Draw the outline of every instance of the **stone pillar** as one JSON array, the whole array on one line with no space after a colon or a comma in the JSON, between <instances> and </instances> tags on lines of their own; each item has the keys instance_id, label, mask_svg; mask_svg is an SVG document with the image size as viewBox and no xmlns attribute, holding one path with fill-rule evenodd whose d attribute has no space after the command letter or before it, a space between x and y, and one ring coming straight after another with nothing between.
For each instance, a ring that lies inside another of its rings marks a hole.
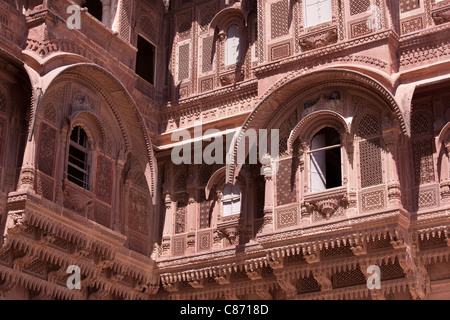
<instances>
[{"instance_id":1,"label":"stone pillar","mask_svg":"<svg viewBox=\"0 0 450 320\"><path fill-rule=\"evenodd\" d=\"M401 190L399 178L396 161L397 146L398 142L397 132L390 130L383 133L383 137L386 149L386 171L389 178L387 182L388 188L388 205L396 207L401 206L402 202L401 194Z\"/></svg>"},{"instance_id":2,"label":"stone pillar","mask_svg":"<svg viewBox=\"0 0 450 320\"><path fill-rule=\"evenodd\" d=\"M445 170L441 170L443 180L442 178L440 185L440 189L441 197L442 201L446 202L450 201L450 142L445 142L444 145L446 151L446 155L444 154L441 162L441 166L445 166ZM445 164L445 162L445 157L447 157L447 159Z\"/></svg>"},{"instance_id":3,"label":"stone pillar","mask_svg":"<svg viewBox=\"0 0 450 320\"><path fill-rule=\"evenodd\" d=\"M171 196L169 192L165 192L164 194L165 216L163 232L162 241L162 255L165 256L169 256L171 253L171 236L173 232L173 216L172 201Z\"/></svg>"},{"instance_id":4,"label":"stone pillar","mask_svg":"<svg viewBox=\"0 0 450 320\"><path fill-rule=\"evenodd\" d=\"M196 234L197 224L197 204L195 199L195 195L196 189L188 189L188 202L186 210L186 217L187 223L186 227L187 235L187 244L186 253L195 253Z\"/></svg>"},{"instance_id":5,"label":"stone pillar","mask_svg":"<svg viewBox=\"0 0 450 320\"><path fill-rule=\"evenodd\" d=\"M20 176L18 184L18 192L25 192L29 191L33 193L35 192L34 189L35 173L36 167L35 169L36 143L35 134L33 134L31 140L27 140L27 141L24 153L23 161L21 169Z\"/></svg>"},{"instance_id":6,"label":"stone pillar","mask_svg":"<svg viewBox=\"0 0 450 320\"><path fill-rule=\"evenodd\" d=\"M218 224L222 215L222 200L223 194L222 190L218 189L216 189L216 210L215 208L216 223L214 227L217 227ZM214 231L213 240L213 248L217 249L222 247L221 239L222 240L221 234L217 229Z\"/></svg>"},{"instance_id":7,"label":"stone pillar","mask_svg":"<svg viewBox=\"0 0 450 320\"><path fill-rule=\"evenodd\" d=\"M273 232L274 224L273 226L274 212L274 195L273 176L272 165L270 161L262 167L265 183L265 187L264 210L264 214L263 233L269 232Z\"/></svg>"},{"instance_id":8,"label":"stone pillar","mask_svg":"<svg viewBox=\"0 0 450 320\"><path fill-rule=\"evenodd\" d=\"M121 200L122 188L121 179L124 167L124 160L118 160L115 165L115 170L113 190L112 205L113 222L112 223L113 230L120 232L121 228L121 223L120 219L122 210L121 205L122 198ZM127 212L126 207L123 212Z\"/></svg>"},{"instance_id":9,"label":"stone pillar","mask_svg":"<svg viewBox=\"0 0 450 320\"><path fill-rule=\"evenodd\" d=\"M102 0L102 5L103 3L102 9L103 7L102 16L102 23L106 25L104 26L111 27L111 0Z\"/></svg>"}]
</instances>

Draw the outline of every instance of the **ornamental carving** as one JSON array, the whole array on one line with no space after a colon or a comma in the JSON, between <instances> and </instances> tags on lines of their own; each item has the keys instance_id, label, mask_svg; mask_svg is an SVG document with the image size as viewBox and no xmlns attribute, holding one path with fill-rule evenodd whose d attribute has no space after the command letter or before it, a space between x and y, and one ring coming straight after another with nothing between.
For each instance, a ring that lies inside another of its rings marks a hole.
<instances>
[{"instance_id":1,"label":"ornamental carving","mask_svg":"<svg viewBox=\"0 0 450 320\"><path fill-rule=\"evenodd\" d=\"M303 51L307 51L327 46L333 44L337 42L338 36L337 29L336 28L322 32L306 36L307 37L300 38L299 44Z\"/></svg>"},{"instance_id":2,"label":"ornamental carving","mask_svg":"<svg viewBox=\"0 0 450 320\"><path fill-rule=\"evenodd\" d=\"M308 196L305 200L305 205L306 209L309 214L319 213L321 215L327 219L325 220L330 220L336 212L338 212L340 208L346 209L348 204L348 200L347 193L344 191L328 194L314 195Z\"/></svg>"},{"instance_id":3,"label":"ornamental carving","mask_svg":"<svg viewBox=\"0 0 450 320\"><path fill-rule=\"evenodd\" d=\"M450 21L450 8L448 8L446 9L438 12L434 12L432 15L433 20L435 21L436 25L439 25Z\"/></svg>"},{"instance_id":4,"label":"ornamental carving","mask_svg":"<svg viewBox=\"0 0 450 320\"><path fill-rule=\"evenodd\" d=\"M242 70L238 70L235 72L229 73L221 75L220 77L220 81L223 87L224 86L231 85L244 80L245 72Z\"/></svg>"}]
</instances>

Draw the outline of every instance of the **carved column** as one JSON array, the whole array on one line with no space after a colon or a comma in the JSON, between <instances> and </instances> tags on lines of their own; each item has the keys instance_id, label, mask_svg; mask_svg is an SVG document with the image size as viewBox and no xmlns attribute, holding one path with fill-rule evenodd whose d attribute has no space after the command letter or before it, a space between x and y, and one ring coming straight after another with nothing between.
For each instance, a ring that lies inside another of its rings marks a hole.
<instances>
[{"instance_id":1,"label":"carved column","mask_svg":"<svg viewBox=\"0 0 450 320\"><path fill-rule=\"evenodd\" d=\"M443 175L443 179L440 184L441 199L445 202L446 202L450 201L450 142L445 142L444 145L446 151L446 155L444 154L441 162L441 166L446 166L445 171L442 170ZM447 157L446 162L448 163L445 163L444 157L446 156Z\"/></svg>"},{"instance_id":2,"label":"carved column","mask_svg":"<svg viewBox=\"0 0 450 320\"><path fill-rule=\"evenodd\" d=\"M104 26L111 27L111 0L102 0L102 23L106 25Z\"/></svg>"},{"instance_id":3,"label":"carved column","mask_svg":"<svg viewBox=\"0 0 450 320\"><path fill-rule=\"evenodd\" d=\"M169 192L165 192L164 194L165 216L163 232L162 243L162 256L166 256L170 255L171 251L171 236L173 232L173 216L172 201L171 196Z\"/></svg>"},{"instance_id":4,"label":"carved column","mask_svg":"<svg viewBox=\"0 0 450 320\"><path fill-rule=\"evenodd\" d=\"M195 253L195 238L196 234L195 232L197 228L198 221L197 220L197 208L196 204L195 195L196 189L188 189L188 203L186 211L187 229L187 244L186 253Z\"/></svg>"},{"instance_id":5,"label":"carved column","mask_svg":"<svg viewBox=\"0 0 450 320\"><path fill-rule=\"evenodd\" d=\"M399 178L396 161L397 148L398 140L397 134L394 130L390 130L386 132L383 132L383 138L385 143L386 151L386 171L388 174L388 198L389 206L401 206L402 202L401 195L401 190Z\"/></svg>"},{"instance_id":6,"label":"carved column","mask_svg":"<svg viewBox=\"0 0 450 320\"><path fill-rule=\"evenodd\" d=\"M113 230L120 232L121 230L121 220L120 222L121 212L125 212L129 211L125 209L124 211L121 210L121 200L122 188L121 179L124 167L124 161L119 159L116 163L115 168L114 182L113 191L114 196L113 197L112 209L113 219L112 226L113 224Z\"/></svg>"},{"instance_id":7,"label":"carved column","mask_svg":"<svg viewBox=\"0 0 450 320\"><path fill-rule=\"evenodd\" d=\"M264 216L263 231L264 233L269 232L273 232L273 226L274 204L274 195L273 176L272 165L270 161L270 155L269 157L269 162L263 166L262 170L263 176L264 174L265 186L264 211Z\"/></svg>"},{"instance_id":8,"label":"carved column","mask_svg":"<svg viewBox=\"0 0 450 320\"><path fill-rule=\"evenodd\" d=\"M222 215L222 200L223 194L222 190L218 189L216 189L216 206L215 215L217 218L217 224L218 224ZM214 232L213 239L213 248L221 248L222 246L221 242L222 236L221 238L221 234L217 228Z\"/></svg>"},{"instance_id":9,"label":"carved column","mask_svg":"<svg viewBox=\"0 0 450 320\"><path fill-rule=\"evenodd\" d=\"M35 170L36 144L35 134L32 134L31 140L27 140L27 141L24 153L23 163L21 169L20 176L18 184L18 192L24 192L29 191L34 193Z\"/></svg>"}]
</instances>

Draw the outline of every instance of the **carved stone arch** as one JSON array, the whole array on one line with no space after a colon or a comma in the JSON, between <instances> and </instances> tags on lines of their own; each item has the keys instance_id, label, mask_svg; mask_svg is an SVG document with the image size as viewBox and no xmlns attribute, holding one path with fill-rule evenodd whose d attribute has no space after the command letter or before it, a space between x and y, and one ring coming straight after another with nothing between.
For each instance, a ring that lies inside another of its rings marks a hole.
<instances>
[{"instance_id":1,"label":"carved stone arch","mask_svg":"<svg viewBox=\"0 0 450 320\"><path fill-rule=\"evenodd\" d=\"M291 155L293 153L293 149L294 143L297 138L301 137L302 142L309 144L314 135L322 129L326 127L331 127L335 129L341 134L350 134L350 130L349 125L343 117L339 114L335 112L331 111L318 111L307 116L300 121L292 131L288 141L288 151ZM340 140L345 141L345 138Z\"/></svg>"},{"instance_id":2,"label":"carved stone arch","mask_svg":"<svg viewBox=\"0 0 450 320\"><path fill-rule=\"evenodd\" d=\"M61 67L44 76L41 81L46 85L41 89L44 93L50 88L61 81L75 81L83 83L88 87L96 91L102 98L106 105L111 110L118 125L124 142L124 150L119 151L125 154L132 151L144 169L144 173L153 203L156 201L156 192L157 188L156 183L157 167L150 138L145 127L144 122L136 104L122 83L119 82L110 72L99 66L94 64L81 63L73 65Z\"/></svg>"},{"instance_id":3,"label":"carved stone arch","mask_svg":"<svg viewBox=\"0 0 450 320\"><path fill-rule=\"evenodd\" d=\"M105 140L105 132L101 122L92 112L86 111L75 112L70 118L70 121L68 130L69 134L77 126L83 128L86 134L90 145L92 149L99 151L103 151Z\"/></svg>"},{"instance_id":4,"label":"carved stone arch","mask_svg":"<svg viewBox=\"0 0 450 320\"><path fill-rule=\"evenodd\" d=\"M289 100L300 92L317 90L317 88L325 85L344 88L355 89L361 92L365 95L371 96L382 104L387 106L393 114L401 132L404 136L408 134L403 115L394 97L390 91L380 83L367 75L352 70L342 69L326 69L306 74L301 70L289 72L286 76L278 81L264 94L260 98L257 106L244 123L233 143L231 157L236 160L238 147L241 144L247 130L252 129L267 128L268 119L273 118L275 114L286 112L284 102ZM226 177L227 181L234 181L236 174L239 170L240 166L234 161L227 165L227 173Z\"/></svg>"},{"instance_id":5,"label":"carved stone arch","mask_svg":"<svg viewBox=\"0 0 450 320\"><path fill-rule=\"evenodd\" d=\"M450 157L450 123L447 123L444 127L440 132L438 137L436 140L437 143L436 148L438 156L438 170L439 180L446 185L443 187L448 187L448 195L450 198L450 165L449 161Z\"/></svg>"},{"instance_id":6,"label":"carved stone arch","mask_svg":"<svg viewBox=\"0 0 450 320\"><path fill-rule=\"evenodd\" d=\"M206 199L209 199L210 195L210 194L213 190L218 189L222 190L225 184L225 179L226 167L222 167L215 172L213 173L208 182L206 185L205 190Z\"/></svg>"},{"instance_id":7,"label":"carved stone arch","mask_svg":"<svg viewBox=\"0 0 450 320\"><path fill-rule=\"evenodd\" d=\"M210 28L214 30L218 29L219 34L224 31L226 32L227 28L233 24L237 24L241 27L247 25L247 18L244 14L240 6L240 2L237 2L232 6L224 9L217 13L212 19L210 23Z\"/></svg>"}]
</instances>

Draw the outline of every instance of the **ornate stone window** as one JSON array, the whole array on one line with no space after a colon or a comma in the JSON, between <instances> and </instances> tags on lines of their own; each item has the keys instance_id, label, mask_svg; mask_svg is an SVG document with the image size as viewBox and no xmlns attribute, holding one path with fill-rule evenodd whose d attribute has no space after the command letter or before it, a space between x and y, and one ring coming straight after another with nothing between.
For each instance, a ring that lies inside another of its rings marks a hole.
<instances>
[{"instance_id":1,"label":"ornate stone window","mask_svg":"<svg viewBox=\"0 0 450 320\"><path fill-rule=\"evenodd\" d=\"M342 186L342 179L341 142L339 133L334 129L329 127L325 127L316 134L311 141L310 155L311 175L310 173L311 183L311 192L319 192L324 190Z\"/></svg>"},{"instance_id":2,"label":"ornate stone window","mask_svg":"<svg viewBox=\"0 0 450 320\"><path fill-rule=\"evenodd\" d=\"M229 184L224 187L223 194L222 202L223 204L223 214L222 214L224 217L233 215L240 214L241 208L241 190L239 183L234 184L236 185L229 185Z\"/></svg>"},{"instance_id":3,"label":"ornate stone window","mask_svg":"<svg viewBox=\"0 0 450 320\"><path fill-rule=\"evenodd\" d=\"M305 20L304 27L307 28L312 27L320 24L332 21L332 5L331 0L305 0L304 5L304 22Z\"/></svg>"},{"instance_id":4,"label":"ornate stone window","mask_svg":"<svg viewBox=\"0 0 450 320\"><path fill-rule=\"evenodd\" d=\"M68 180L87 190L90 190L89 175L90 168L89 164L90 160L89 148L89 144L87 135L83 128L77 126L73 128L70 138L68 161L67 176Z\"/></svg>"},{"instance_id":5,"label":"ornate stone window","mask_svg":"<svg viewBox=\"0 0 450 320\"><path fill-rule=\"evenodd\" d=\"M233 25L228 28L227 33L227 37L225 45L225 65L227 66L235 64L239 62L240 60L240 45L239 28L237 25Z\"/></svg>"}]
</instances>

